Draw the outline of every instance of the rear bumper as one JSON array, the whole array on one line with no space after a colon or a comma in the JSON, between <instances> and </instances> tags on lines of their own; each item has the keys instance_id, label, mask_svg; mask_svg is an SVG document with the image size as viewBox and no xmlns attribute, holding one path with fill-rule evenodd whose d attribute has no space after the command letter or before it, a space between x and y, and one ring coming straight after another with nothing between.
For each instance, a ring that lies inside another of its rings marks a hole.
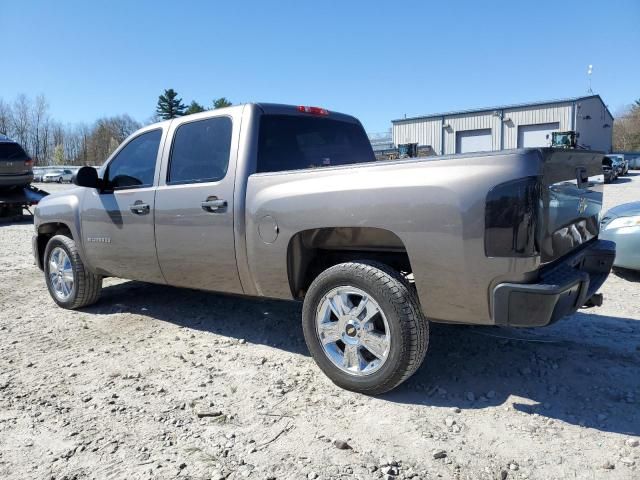
<instances>
[{"instance_id":1,"label":"rear bumper","mask_svg":"<svg viewBox=\"0 0 640 480\"><path fill-rule=\"evenodd\" d=\"M0 187L24 186L32 182L33 178L33 173L26 173L24 174L0 174Z\"/></svg>"},{"instance_id":2,"label":"rear bumper","mask_svg":"<svg viewBox=\"0 0 640 480\"><path fill-rule=\"evenodd\" d=\"M615 243L605 240L596 240L578 252L542 269L538 283L528 284L503 283L496 286L493 291L493 317L496 324L521 327L535 327L546 326L575 311L586 303L596 292L606 280L615 259Z\"/></svg>"}]
</instances>

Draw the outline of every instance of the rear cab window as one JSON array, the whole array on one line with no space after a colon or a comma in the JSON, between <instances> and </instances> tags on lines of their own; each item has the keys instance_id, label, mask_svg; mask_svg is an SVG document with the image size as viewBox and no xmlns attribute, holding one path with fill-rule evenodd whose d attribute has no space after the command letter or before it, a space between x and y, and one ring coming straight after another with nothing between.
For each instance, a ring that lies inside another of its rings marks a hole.
<instances>
[{"instance_id":1,"label":"rear cab window","mask_svg":"<svg viewBox=\"0 0 640 480\"><path fill-rule=\"evenodd\" d=\"M358 123L317 116L285 115L266 114L261 117L259 131L257 166L257 173L318 168L376 161L370 142L362 126Z\"/></svg>"},{"instance_id":2,"label":"rear cab window","mask_svg":"<svg viewBox=\"0 0 640 480\"><path fill-rule=\"evenodd\" d=\"M4 160L8 161L15 160L28 160L29 158L25 151L19 144L15 143L4 142L0 142L0 160Z\"/></svg>"},{"instance_id":3,"label":"rear cab window","mask_svg":"<svg viewBox=\"0 0 640 480\"><path fill-rule=\"evenodd\" d=\"M167 179L168 185L187 183L214 182L223 179L227 172L230 157L232 130L232 120L228 117L215 117L207 119L189 122L179 126L175 133L171 149Z\"/></svg>"}]
</instances>

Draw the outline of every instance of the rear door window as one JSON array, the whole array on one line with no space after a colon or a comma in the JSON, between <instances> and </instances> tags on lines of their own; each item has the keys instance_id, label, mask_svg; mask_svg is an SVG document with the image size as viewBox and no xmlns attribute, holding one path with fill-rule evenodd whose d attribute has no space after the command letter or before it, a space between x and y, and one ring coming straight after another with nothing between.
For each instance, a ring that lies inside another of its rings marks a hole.
<instances>
[{"instance_id":1,"label":"rear door window","mask_svg":"<svg viewBox=\"0 0 640 480\"><path fill-rule=\"evenodd\" d=\"M263 115L260 124L257 172L268 172L326 167L376 161L369 139L360 124L321 117L307 117L295 115Z\"/></svg>"},{"instance_id":2,"label":"rear door window","mask_svg":"<svg viewBox=\"0 0 640 480\"><path fill-rule=\"evenodd\" d=\"M15 143L0 143L0 160L28 160L28 156L19 144Z\"/></svg>"},{"instance_id":3,"label":"rear door window","mask_svg":"<svg viewBox=\"0 0 640 480\"><path fill-rule=\"evenodd\" d=\"M116 156L109 164L107 168L107 177L109 185L115 189L135 188L153 186L156 162L162 133L162 129L157 129L142 134L136 137L127 144Z\"/></svg>"},{"instance_id":4,"label":"rear door window","mask_svg":"<svg viewBox=\"0 0 640 480\"><path fill-rule=\"evenodd\" d=\"M171 150L167 180L167 184L210 182L218 181L224 178L227 172L229 162L232 130L232 120L227 117L216 117L182 124L176 129Z\"/></svg>"}]
</instances>

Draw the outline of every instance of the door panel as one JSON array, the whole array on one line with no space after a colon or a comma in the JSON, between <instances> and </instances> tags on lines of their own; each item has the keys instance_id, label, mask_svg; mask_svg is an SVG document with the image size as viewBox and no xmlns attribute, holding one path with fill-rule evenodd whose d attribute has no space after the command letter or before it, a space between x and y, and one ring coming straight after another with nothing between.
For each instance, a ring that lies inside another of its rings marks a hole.
<instances>
[{"instance_id":1,"label":"door panel","mask_svg":"<svg viewBox=\"0 0 640 480\"><path fill-rule=\"evenodd\" d=\"M158 189L156 200L156 243L159 261L168 284L199 289L237 293L242 293L236 264L233 229L233 184L223 180L222 182L165 186ZM217 200L226 201L226 207L219 207L216 211L205 210L201 204L208 200Z\"/></svg>"},{"instance_id":2,"label":"door panel","mask_svg":"<svg viewBox=\"0 0 640 480\"><path fill-rule=\"evenodd\" d=\"M101 274L130 279L160 283L165 283L158 263L155 245L154 222L155 193L163 142L166 136L167 126L160 128L154 126L142 131L116 151L103 170L103 189L87 189L81 207L81 224L86 256L90 264Z\"/></svg>"},{"instance_id":3,"label":"door panel","mask_svg":"<svg viewBox=\"0 0 640 480\"><path fill-rule=\"evenodd\" d=\"M156 246L160 265L167 283L178 286L231 293L243 293L236 264L233 221L234 205L233 199L239 122L232 122L231 116L207 114L204 119L202 115L193 119L185 118L172 122L170 136L173 140L171 148L164 156L160 183L156 195Z\"/></svg>"},{"instance_id":4,"label":"door panel","mask_svg":"<svg viewBox=\"0 0 640 480\"><path fill-rule=\"evenodd\" d=\"M160 283L165 283L160 270L155 250L153 218L155 187L124 190L101 194L93 188L85 194L82 213L82 231L86 254L90 264L95 266L103 274L123 278ZM143 209L138 208L141 204L150 206L145 214ZM136 205L138 214L131 210L131 205Z\"/></svg>"}]
</instances>

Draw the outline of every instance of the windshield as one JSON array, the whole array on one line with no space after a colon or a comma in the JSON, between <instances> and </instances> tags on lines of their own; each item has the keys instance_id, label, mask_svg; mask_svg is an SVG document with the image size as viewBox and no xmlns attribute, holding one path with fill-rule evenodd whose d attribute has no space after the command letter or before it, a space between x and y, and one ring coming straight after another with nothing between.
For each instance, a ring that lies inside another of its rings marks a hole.
<instances>
[{"instance_id":1,"label":"windshield","mask_svg":"<svg viewBox=\"0 0 640 480\"><path fill-rule=\"evenodd\" d=\"M376 161L369 139L360 124L323 117L308 117L288 115L265 115L261 118L259 140L257 172L267 172L316 168Z\"/></svg>"}]
</instances>

